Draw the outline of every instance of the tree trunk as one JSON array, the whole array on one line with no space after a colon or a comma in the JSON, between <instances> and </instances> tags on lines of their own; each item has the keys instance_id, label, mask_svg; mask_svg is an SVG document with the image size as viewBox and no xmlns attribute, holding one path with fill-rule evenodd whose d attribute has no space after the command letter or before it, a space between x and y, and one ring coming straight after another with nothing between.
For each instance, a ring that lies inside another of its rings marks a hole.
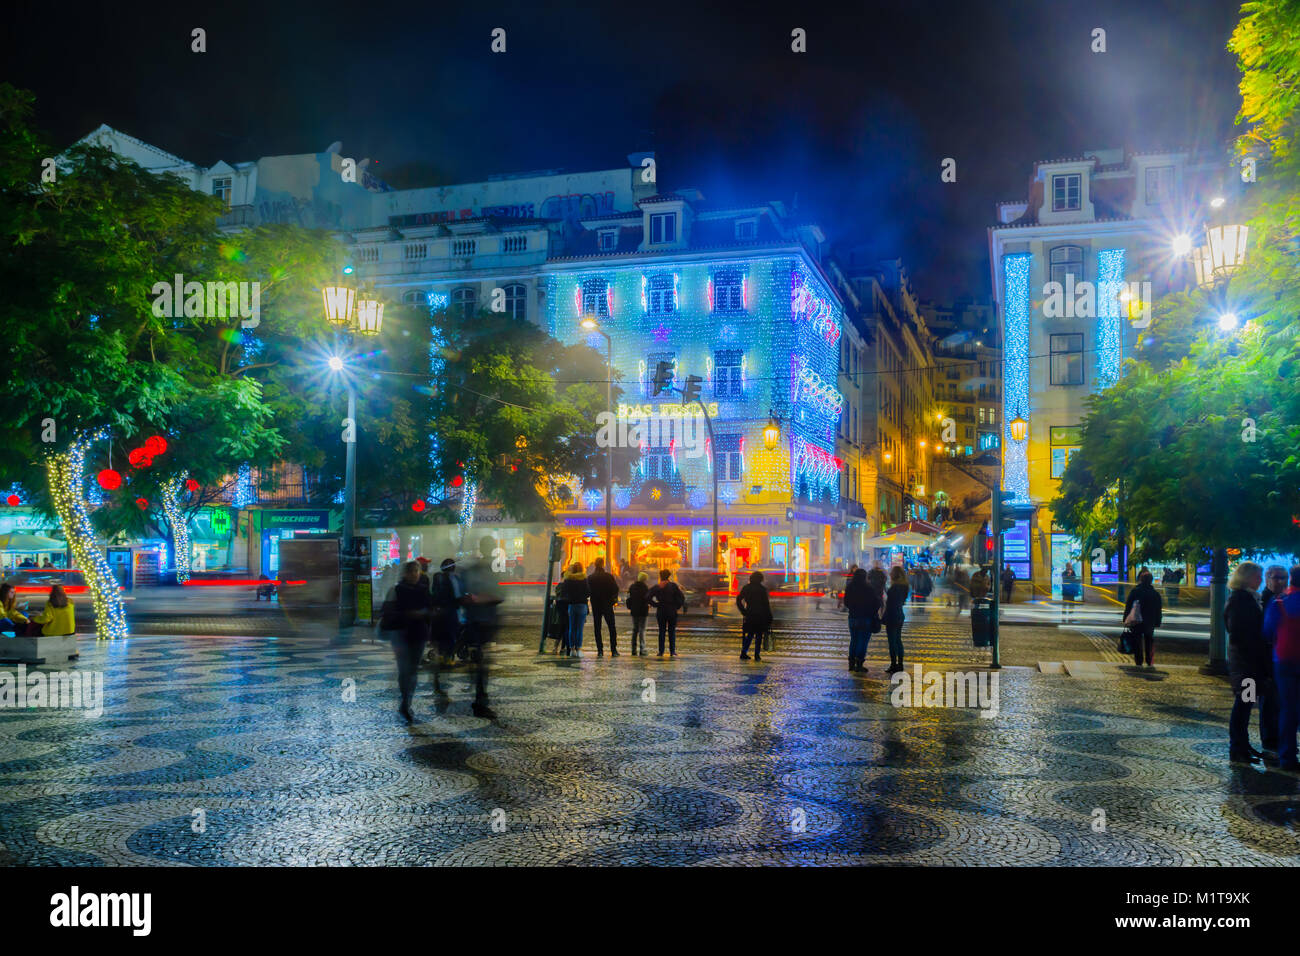
<instances>
[{"instance_id":1,"label":"tree trunk","mask_svg":"<svg viewBox=\"0 0 1300 956\"><path fill-rule=\"evenodd\" d=\"M179 585L183 585L191 578L191 544L186 517L179 501L180 493L188 476L188 471L183 471L180 475L171 479L164 484L162 491L163 506L167 519L172 549L173 567Z\"/></svg>"},{"instance_id":2,"label":"tree trunk","mask_svg":"<svg viewBox=\"0 0 1300 956\"><path fill-rule=\"evenodd\" d=\"M83 492L85 444L78 440L67 451L50 457L46 465L48 485L55 510L65 531L74 562L83 575L89 590L94 610L97 638L112 639L128 636L124 607L116 579L112 574L105 556L96 543L96 536L84 503Z\"/></svg>"}]
</instances>

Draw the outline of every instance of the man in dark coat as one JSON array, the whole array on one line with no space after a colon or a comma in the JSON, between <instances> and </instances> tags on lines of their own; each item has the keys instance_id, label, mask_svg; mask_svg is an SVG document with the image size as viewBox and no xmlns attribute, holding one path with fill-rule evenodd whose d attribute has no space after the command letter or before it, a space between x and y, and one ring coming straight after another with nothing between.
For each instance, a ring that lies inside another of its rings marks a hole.
<instances>
[{"instance_id":1,"label":"man in dark coat","mask_svg":"<svg viewBox=\"0 0 1300 956\"><path fill-rule=\"evenodd\" d=\"M413 560L404 566L401 579L394 589L394 599L387 603L381 628L393 634L392 645L396 661L400 699L399 713L408 724L414 721L411 705L417 683L418 666L429 636L429 614L431 598L427 587L420 584L421 566Z\"/></svg>"},{"instance_id":2,"label":"man in dark coat","mask_svg":"<svg viewBox=\"0 0 1300 956\"><path fill-rule=\"evenodd\" d=\"M475 669L475 698L471 709L475 716L492 719L497 716L489 707L486 687L488 666L487 646L495 640L498 623L498 609L503 600L499 574L491 570L492 554L497 542L490 535L480 538L480 556L466 567L463 578L465 593L465 639L471 650L471 660Z\"/></svg>"},{"instance_id":3,"label":"man in dark coat","mask_svg":"<svg viewBox=\"0 0 1300 956\"><path fill-rule=\"evenodd\" d=\"M620 656L617 649L614 611L620 592L618 580L604 568L604 558L596 558L593 563L591 572L588 577L590 593L590 604L598 658L604 656L602 640L602 620L608 627L611 656Z\"/></svg>"},{"instance_id":4,"label":"man in dark coat","mask_svg":"<svg viewBox=\"0 0 1300 956\"><path fill-rule=\"evenodd\" d=\"M1272 649L1263 636L1264 613L1254 592L1263 583L1263 571L1257 563L1243 561L1234 569L1229 585L1230 593L1224 609L1224 619L1228 637L1228 664L1234 699L1229 721L1230 761L1252 764L1262 757L1274 763L1278 742L1278 708L1272 676ZM1260 704L1260 736L1264 754L1254 750L1249 744L1249 725L1252 706L1257 700Z\"/></svg>"},{"instance_id":5,"label":"man in dark coat","mask_svg":"<svg viewBox=\"0 0 1300 956\"><path fill-rule=\"evenodd\" d=\"M1142 620L1130 628L1133 642L1133 650L1137 666L1142 666L1144 658L1147 668L1153 667L1154 631L1162 622L1162 598L1152 584L1153 576L1149 571L1142 571L1139 576L1139 583L1128 595L1123 618L1127 620L1136 603Z\"/></svg>"},{"instance_id":6,"label":"man in dark coat","mask_svg":"<svg viewBox=\"0 0 1300 956\"><path fill-rule=\"evenodd\" d=\"M867 573L859 568L845 587L844 603L847 610L850 635L849 660L849 670L865 672L864 663L871 634L879 630L882 605L880 596L867 580Z\"/></svg>"},{"instance_id":7,"label":"man in dark coat","mask_svg":"<svg viewBox=\"0 0 1300 956\"><path fill-rule=\"evenodd\" d=\"M764 577L761 572L755 571L750 576L749 582L738 593L736 603L742 614L742 651L739 659L749 660L748 650L752 639L755 645L754 660L761 661L762 636L770 627L773 621L768 591L762 583Z\"/></svg>"},{"instance_id":8,"label":"man in dark coat","mask_svg":"<svg viewBox=\"0 0 1300 956\"><path fill-rule=\"evenodd\" d=\"M670 656L676 658L675 640L678 611L685 605L685 597L679 586L671 580L671 571L663 568L660 572L660 582L648 592L647 603L655 609L659 633L659 657L664 656L665 636L667 634Z\"/></svg>"},{"instance_id":9,"label":"man in dark coat","mask_svg":"<svg viewBox=\"0 0 1300 956\"><path fill-rule=\"evenodd\" d=\"M441 561L440 570L433 575L430 582L432 606L432 640L435 644L433 655L435 693L441 693L440 673L443 668L452 662L461 628L460 613L465 593L463 582L457 573L454 559L448 558Z\"/></svg>"}]
</instances>

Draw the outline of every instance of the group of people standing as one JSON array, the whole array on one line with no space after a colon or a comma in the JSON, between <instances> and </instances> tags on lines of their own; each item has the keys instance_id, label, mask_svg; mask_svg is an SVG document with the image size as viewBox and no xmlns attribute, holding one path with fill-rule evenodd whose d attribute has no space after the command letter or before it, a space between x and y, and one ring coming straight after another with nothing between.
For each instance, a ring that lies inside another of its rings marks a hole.
<instances>
[{"instance_id":1,"label":"group of people standing","mask_svg":"<svg viewBox=\"0 0 1300 956\"><path fill-rule=\"evenodd\" d=\"M418 680L418 669L427 645L433 643L434 695L443 695L439 672L454 663L457 649L463 645L475 670L475 697L472 707L473 715L490 719L497 715L488 707L486 645L494 639L498 623L497 614L502 598L498 576L491 569L491 556L496 540L486 535L480 542L480 555L460 572L453 558L442 560L439 571L430 577L427 560L410 561L402 566L400 580L386 593L379 630L389 635L396 659L400 697L399 713L408 724L415 720L411 708Z\"/></svg>"},{"instance_id":2,"label":"group of people standing","mask_svg":"<svg viewBox=\"0 0 1300 956\"><path fill-rule=\"evenodd\" d=\"M878 567L868 571L855 565L850 570L850 576L844 591L843 602L847 611L850 637L848 658L850 671L866 673L865 660L871 635L880 631L883 625L887 636L891 661L887 673L892 674L903 669L904 650L901 635L910 588L907 577L902 568L896 565L891 568L887 579L884 570Z\"/></svg>"},{"instance_id":3,"label":"group of people standing","mask_svg":"<svg viewBox=\"0 0 1300 956\"><path fill-rule=\"evenodd\" d=\"M610 657L619 656L614 609L622 593L619 580L606 569L603 557L593 560L590 574L585 574L581 562L573 562L557 586L555 597L555 615L551 629L557 653L574 658L581 658L586 620L589 612L593 620L597 657L604 657L602 626L608 630ZM676 631L679 614L685 606L685 596L668 568L658 572L658 583L650 587L648 572L638 572L634 581L629 585L624 603L631 618L631 655L648 656L645 638L646 624L650 611L654 610L658 627L658 657L664 657L666 641L670 657L676 658Z\"/></svg>"},{"instance_id":4,"label":"group of people standing","mask_svg":"<svg viewBox=\"0 0 1300 956\"><path fill-rule=\"evenodd\" d=\"M1244 560L1235 568L1229 582L1230 594L1223 613L1229 640L1228 665L1234 700L1229 720L1229 757L1235 763L1253 764L1262 761L1292 772L1300 771L1297 755L1297 729L1300 724L1300 565L1288 570L1277 564L1265 570L1255 563ZM1256 701L1259 705L1261 750L1249 746L1250 715Z\"/></svg>"}]
</instances>

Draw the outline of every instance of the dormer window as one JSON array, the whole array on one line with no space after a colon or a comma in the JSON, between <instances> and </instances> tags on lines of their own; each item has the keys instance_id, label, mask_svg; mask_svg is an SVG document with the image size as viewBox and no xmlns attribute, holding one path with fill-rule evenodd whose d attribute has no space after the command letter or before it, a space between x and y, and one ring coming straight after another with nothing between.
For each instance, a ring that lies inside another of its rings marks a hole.
<instances>
[{"instance_id":1,"label":"dormer window","mask_svg":"<svg viewBox=\"0 0 1300 956\"><path fill-rule=\"evenodd\" d=\"M227 209L230 209L232 202L232 177L215 177L212 181L212 195L221 199Z\"/></svg>"},{"instance_id":2,"label":"dormer window","mask_svg":"<svg viewBox=\"0 0 1300 956\"><path fill-rule=\"evenodd\" d=\"M618 242L618 232L614 229L605 229L598 232L598 249L602 252L612 252L616 250Z\"/></svg>"},{"instance_id":3,"label":"dormer window","mask_svg":"<svg viewBox=\"0 0 1300 956\"><path fill-rule=\"evenodd\" d=\"M735 222L735 237L737 241L747 241L754 240L757 235L757 219L742 219Z\"/></svg>"},{"instance_id":4,"label":"dormer window","mask_svg":"<svg viewBox=\"0 0 1300 956\"><path fill-rule=\"evenodd\" d=\"M675 242L677 237L677 213L659 213L650 215L650 244L665 244Z\"/></svg>"},{"instance_id":5,"label":"dormer window","mask_svg":"<svg viewBox=\"0 0 1300 956\"><path fill-rule=\"evenodd\" d=\"M1078 211L1081 207L1081 174L1074 174L1056 175L1052 177L1052 212Z\"/></svg>"}]
</instances>

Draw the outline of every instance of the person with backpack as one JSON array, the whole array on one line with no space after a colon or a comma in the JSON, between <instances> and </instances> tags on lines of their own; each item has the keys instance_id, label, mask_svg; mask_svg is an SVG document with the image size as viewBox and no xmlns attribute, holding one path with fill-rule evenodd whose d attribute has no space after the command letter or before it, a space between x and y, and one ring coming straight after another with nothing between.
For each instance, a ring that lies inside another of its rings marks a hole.
<instances>
[{"instance_id":1,"label":"person with backpack","mask_svg":"<svg viewBox=\"0 0 1300 956\"><path fill-rule=\"evenodd\" d=\"M569 657L580 658L585 621L588 614L588 603L590 596L590 587L581 563L575 561L565 575L560 587L561 598L567 603L569 626L568 635Z\"/></svg>"},{"instance_id":2,"label":"person with backpack","mask_svg":"<svg viewBox=\"0 0 1300 956\"><path fill-rule=\"evenodd\" d=\"M602 640L602 620L608 627L611 658L619 655L616 644L616 637L614 607L617 603L620 591L617 579L605 569L603 558L598 557L594 560L588 580L590 595L590 603L597 653L598 658L604 656Z\"/></svg>"},{"instance_id":3,"label":"person with backpack","mask_svg":"<svg viewBox=\"0 0 1300 956\"><path fill-rule=\"evenodd\" d=\"M646 620L649 612L649 605L647 599L649 590L647 572L639 572L634 582L629 586L625 603L632 620L631 654L646 656L645 635Z\"/></svg>"},{"instance_id":4,"label":"person with backpack","mask_svg":"<svg viewBox=\"0 0 1300 956\"><path fill-rule=\"evenodd\" d=\"M865 661L870 636L881 629L880 615L882 608L880 596L867 580L867 571L858 568L846 586L844 596L844 603L847 609L850 636L849 655L849 670L866 673ZM891 642L891 657L895 656Z\"/></svg>"},{"instance_id":5,"label":"person with backpack","mask_svg":"<svg viewBox=\"0 0 1300 956\"><path fill-rule=\"evenodd\" d=\"M1289 573L1289 588L1270 602L1264 616L1263 637L1271 646L1279 703L1279 769L1290 772L1300 772L1300 764L1297 760L1297 728L1300 723L1300 566L1293 566Z\"/></svg>"},{"instance_id":6,"label":"person with backpack","mask_svg":"<svg viewBox=\"0 0 1300 956\"><path fill-rule=\"evenodd\" d=\"M1152 584L1153 578L1151 572L1143 570L1139 575L1139 583L1128 595L1125 606L1123 622L1131 634L1132 648L1136 665L1141 667L1145 658L1146 668L1153 668L1154 631L1162 622L1162 598Z\"/></svg>"},{"instance_id":7,"label":"person with backpack","mask_svg":"<svg viewBox=\"0 0 1300 956\"><path fill-rule=\"evenodd\" d=\"M659 634L659 657L664 657L665 635L667 635L670 657L676 659L675 642L678 613L685 603L685 597L679 586L671 580L671 570L661 569L659 583L648 592L647 599L649 606L655 608Z\"/></svg>"},{"instance_id":8,"label":"person with backpack","mask_svg":"<svg viewBox=\"0 0 1300 956\"><path fill-rule=\"evenodd\" d=\"M764 576L760 571L753 571L750 576L749 581L737 595L736 604L742 614L742 648L740 660L749 660L748 650L752 639L754 645L754 661L761 661L761 654L763 634L771 627L773 620L768 591L763 583Z\"/></svg>"},{"instance_id":9,"label":"person with backpack","mask_svg":"<svg viewBox=\"0 0 1300 956\"><path fill-rule=\"evenodd\" d=\"M903 662L904 650L901 638L901 633L905 618L904 609L907 603L909 590L906 577L900 567L896 566L891 569L889 588L886 593L885 603L884 624L887 633L891 662L887 673L891 674L903 670Z\"/></svg>"},{"instance_id":10,"label":"person with backpack","mask_svg":"<svg viewBox=\"0 0 1300 956\"><path fill-rule=\"evenodd\" d=\"M1264 639L1262 630L1264 614L1256 594L1263 582L1263 569L1253 562L1243 561L1234 569L1228 585L1230 592L1224 611L1224 620L1228 636L1228 667L1234 697L1229 722L1229 758L1232 763L1256 764L1265 754L1254 750L1249 744L1249 728L1252 705L1257 699L1260 703L1260 734L1263 750L1275 753L1279 728L1275 689L1272 685L1272 649Z\"/></svg>"}]
</instances>

